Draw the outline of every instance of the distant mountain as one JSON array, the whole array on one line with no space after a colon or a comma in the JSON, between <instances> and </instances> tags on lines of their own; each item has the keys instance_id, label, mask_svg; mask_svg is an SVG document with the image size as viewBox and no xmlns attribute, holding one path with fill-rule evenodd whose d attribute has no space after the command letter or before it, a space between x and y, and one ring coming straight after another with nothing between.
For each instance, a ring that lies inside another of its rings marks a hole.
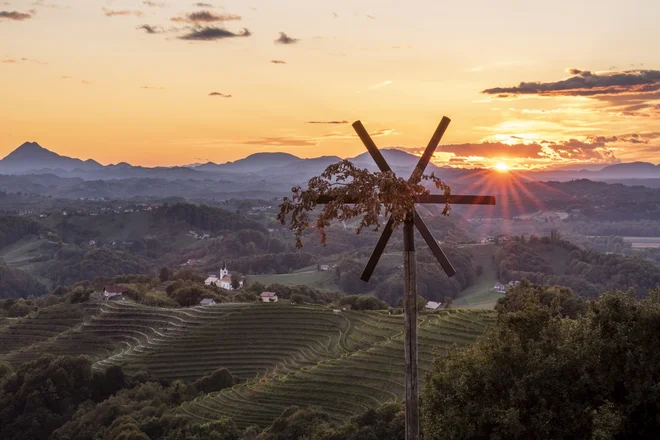
<instances>
[{"instance_id":1,"label":"distant mountain","mask_svg":"<svg viewBox=\"0 0 660 440\"><path fill-rule=\"evenodd\" d=\"M0 161L0 171L4 173L24 173L28 171L45 170L56 170L71 171L76 169L87 170L98 170L104 167L97 162L90 159L85 161L75 158L60 155L44 148L35 142L26 142Z\"/></svg>"},{"instance_id":2,"label":"distant mountain","mask_svg":"<svg viewBox=\"0 0 660 440\"><path fill-rule=\"evenodd\" d=\"M599 177L622 177L645 178L660 177L660 167L648 162L634 162L630 163L624 163L607 166L598 173Z\"/></svg>"},{"instance_id":3,"label":"distant mountain","mask_svg":"<svg viewBox=\"0 0 660 440\"><path fill-rule=\"evenodd\" d=\"M298 162L302 159L289 153L277 153L263 152L261 153L255 153L239 160L218 165L214 171L220 171L234 173L256 173L267 169L280 167ZM204 166L206 171L213 171L208 164Z\"/></svg>"}]
</instances>

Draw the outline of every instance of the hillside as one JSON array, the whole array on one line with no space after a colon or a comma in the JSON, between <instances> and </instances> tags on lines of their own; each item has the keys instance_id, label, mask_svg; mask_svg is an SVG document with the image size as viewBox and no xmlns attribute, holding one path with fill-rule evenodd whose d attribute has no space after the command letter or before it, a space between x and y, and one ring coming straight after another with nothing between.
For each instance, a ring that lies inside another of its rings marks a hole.
<instances>
[{"instance_id":1,"label":"hillside","mask_svg":"<svg viewBox=\"0 0 660 440\"><path fill-rule=\"evenodd\" d=\"M377 312L344 311L340 313L321 307L274 304L232 304L182 309L165 309L126 304L102 302L77 305L60 305L40 310L36 315L13 321L0 332L0 362L5 361L16 367L45 353L92 356L98 369L118 364L127 372L145 371L161 378L192 381L223 366L244 382L230 389L189 402L180 408L181 412L201 423L229 414L241 428L251 424L267 427L287 406L314 404L327 410L335 422L390 401L401 401L403 394L403 316ZM419 336L420 350L420 366L424 372L429 369L434 355L443 353L455 344L460 348L469 345L494 321L491 312L450 310L421 316Z\"/></svg>"}]
</instances>

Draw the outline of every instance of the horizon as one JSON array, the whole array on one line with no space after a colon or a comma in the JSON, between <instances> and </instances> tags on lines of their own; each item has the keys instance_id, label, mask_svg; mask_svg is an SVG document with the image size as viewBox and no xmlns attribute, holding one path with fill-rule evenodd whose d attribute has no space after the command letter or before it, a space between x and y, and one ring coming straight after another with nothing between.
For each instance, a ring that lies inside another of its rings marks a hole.
<instances>
[{"instance_id":1,"label":"horizon","mask_svg":"<svg viewBox=\"0 0 660 440\"><path fill-rule=\"evenodd\" d=\"M296 158L305 160L318 159L324 157L336 157L342 160L347 160L354 159L360 156L365 156L369 153L364 152L352 157L343 157L331 155L308 157L301 157L289 152L283 151L263 151L251 153L243 157L239 157L233 161L221 162L212 162L184 163L169 165L158 165L150 166L131 163L126 161L122 161L106 163L101 162L91 157L73 157L65 156L40 144L38 141L25 141L5 156L0 158L0 163L16 151L26 146L35 145L45 151L59 155L61 157L86 162L90 161L95 162L104 167L115 166L122 164L147 168L194 168L205 164L224 165L234 163L258 155L272 155L285 154L290 155ZM611 165L620 165L640 163L646 163L656 166L660 166L660 164L643 161L633 161L629 162L622 162L615 164L607 164L591 165L585 164L582 169L580 165L568 166L558 166L549 168L524 170L518 170L507 165L503 162L496 163L495 165L488 167L476 167L453 166L450 164L434 164L442 168L448 168L470 170L479 170L483 169L502 172L511 171L536 172L566 171L573 172L588 171L597 172ZM402 148L394 147L384 147L380 151L398 151L413 156L414 154Z\"/></svg>"},{"instance_id":2,"label":"horizon","mask_svg":"<svg viewBox=\"0 0 660 440\"><path fill-rule=\"evenodd\" d=\"M660 66L652 44L659 32L653 21L654 2L642 0L633 8L622 3L589 1L565 14L567 0L550 5L523 7L514 0L496 6L481 0L472 5L440 5L428 0L402 9L393 2L364 2L357 6L345 0L327 6L292 0L276 5L260 0L247 4L234 0L197 5L181 0L157 2L119 0L94 3L79 0L23 1L11 0L0 5L0 38L8 44L0 54L0 79L5 87L0 117L9 124L0 131L0 155L5 156L26 138L38 140L60 154L72 157L90 156L101 163L127 162L147 167L209 162L222 163L260 152L286 152L304 158L332 155L352 157L364 151L348 122L360 118L379 145L419 154L443 114L452 119L443 144L432 160L438 166L490 168L504 162L511 170L603 165L641 160L659 162ZM525 40L504 29L526 28ZM623 33L631 37L625 42L616 37Z\"/></svg>"}]
</instances>

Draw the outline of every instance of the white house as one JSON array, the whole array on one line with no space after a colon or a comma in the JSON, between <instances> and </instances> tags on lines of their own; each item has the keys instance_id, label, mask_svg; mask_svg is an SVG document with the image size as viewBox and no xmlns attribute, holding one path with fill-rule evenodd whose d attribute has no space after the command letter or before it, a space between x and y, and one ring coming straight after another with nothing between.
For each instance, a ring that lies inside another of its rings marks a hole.
<instances>
[{"instance_id":1,"label":"white house","mask_svg":"<svg viewBox=\"0 0 660 440\"><path fill-rule=\"evenodd\" d=\"M278 297L276 293L274 292L262 292L260 296L260 300L263 302L276 302L278 301Z\"/></svg>"},{"instance_id":2,"label":"white house","mask_svg":"<svg viewBox=\"0 0 660 440\"><path fill-rule=\"evenodd\" d=\"M498 292L505 292L506 288L506 286L501 283L498 282L494 285L493 289Z\"/></svg>"},{"instance_id":3,"label":"white house","mask_svg":"<svg viewBox=\"0 0 660 440\"><path fill-rule=\"evenodd\" d=\"M205 298L200 301L200 305L205 306L211 306L216 304L216 303L213 299L209 298Z\"/></svg>"},{"instance_id":4,"label":"white house","mask_svg":"<svg viewBox=\"0 0 660 440\"><path fill-rule=\"evenodd\" d=\"M321 265L320 268L321 271L329 271L330 269L329 265Z\"/></svg>"},{"instance_id":5,"label":"white house","mask_svg":"<svg viewBox=\"0 0 660 440\"><path fill-rule=\"evenodd\" d=\"M428 301L425 307L428 309L435 310L441 307L442 303L432 301Z\"/></svg>"},{"instance_id":6,"label":"white house","mask_svg":"<svg viewBox=\"0 0 660 440\"><path fill-rule=\"evenodd\" d=\"M217 285L217 284L219 280L215 275L210 275L205 281L205 285L209 286L210 285Z\"/></svg>"}]
</instances>

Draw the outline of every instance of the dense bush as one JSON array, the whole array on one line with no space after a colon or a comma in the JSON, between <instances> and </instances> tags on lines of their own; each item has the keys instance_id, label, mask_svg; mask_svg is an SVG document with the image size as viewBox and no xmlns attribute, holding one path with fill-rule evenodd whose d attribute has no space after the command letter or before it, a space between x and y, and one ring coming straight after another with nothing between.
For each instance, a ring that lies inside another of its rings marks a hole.
<instances>
[{"instance_id":1,"label":"dense bush","mask_svg":"<svg viewBox=\"0 0 660 440\"><path fill-rule=\"evenodd\" d=\"M503 302L495 330L482 341L462 352L455 351L437 359L432 372L427 376L423 399L423 423L426 440L453 438L490 439L609 439L654 438L660 428L660 393L656 392L656 379L660 374L660 291L641 301L626 293L605 294L598 300L589 302L585 315L576 314L574 319L562 318L567 304L561 291L548 306L542 292L530 286L514 289L516 300Z\"/></svg>"},{"instance_id":2,"label":"dense bush","mask_svg":"<svg viewBox=\"0 0 660 440\"><path fill-rule=\"evenodd\" d=\"M210 374L203 377L194 382L193 385L196 389L204 393L209 393L233 386L234 384L234 379L231 373L226 368L220 368Z\"/></svg>"}]
</instances>

